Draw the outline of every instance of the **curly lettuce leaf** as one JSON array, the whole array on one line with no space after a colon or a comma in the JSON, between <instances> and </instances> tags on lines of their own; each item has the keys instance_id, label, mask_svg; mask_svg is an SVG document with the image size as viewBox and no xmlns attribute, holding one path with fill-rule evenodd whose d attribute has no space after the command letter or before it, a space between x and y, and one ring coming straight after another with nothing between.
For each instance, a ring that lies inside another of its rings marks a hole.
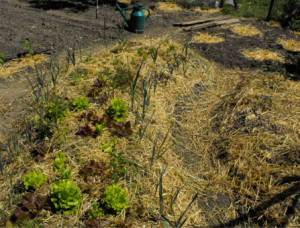
<instances>
[{"instance_id":1,"label":"curly lettuce leaf","mask_svg":"<svg viewBox=\"0 0 300 228\"><path fill-rule=\"evenodd\" d=\"M52 195L56 197L51 198L51 200L54 204L56 209L60 210L64 214L71 214L75 213L77 209L80 205L82 200L82 197L80 192L80 188L75 186L73 181L68 179L63 179L53 184Z\"/></svg>"}]
</instances>

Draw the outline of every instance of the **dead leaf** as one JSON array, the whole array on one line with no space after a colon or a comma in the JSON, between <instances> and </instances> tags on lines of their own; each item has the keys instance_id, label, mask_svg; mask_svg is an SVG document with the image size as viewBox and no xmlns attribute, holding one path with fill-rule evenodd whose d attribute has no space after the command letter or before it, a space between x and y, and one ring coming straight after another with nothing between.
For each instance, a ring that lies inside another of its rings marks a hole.
<instances>
[{"instance_id":1,"label":"dead leaf","mask_svg":"<svg viewBox=\"0 0 300 228\"><path fill-rule=\"evenodd\" d=\"M26 220L30 218L30 214L29 211L25 211L21 209L23 208L20 207L17 207L14 212L12 218L13 216L12 220L15 222L21 222Z\"/></svg>"},{"instance_id":2,"label":"dead leaf","mask_svg":"<svg viewBox=\"0 0 300 228\"><path fill-rule=\"evenodd\" d=\"M131 128L131 124L130 121L129 121L124 124L122 123L118 123L120 124L113 123L114 128L116 129L116 133L121 136L127 137L131 136L133 132Z\"/></svg>"},{"instance_id":3,"label":"dead leaf","mask_svg":"<svg viewBox=\"0 0 300 228\"><path fill-rule=\"evenodd\" d=\"M79 127L78 132L78 134L82 137L88 137L88 136L92 135L93 130L90 126L86 125L82 126L84 127Z\"/></svg>"},{"instance_id":4,"label":"dead leaf","mask_svg":"<svg viewBox=\"0 0 300 228\"><path fill-rule=\"evenodd\" d=\"M102 228L111 227L111 222L106 220L102 221L101 221L97 219L94 219L89 222L87 222L85 223L87 227L98 227Z\"/></svg>"},{"instance_id":5,"label":"dead leaf","mask_svg":"<svg viewBox=\"0 0 300 228\"><path fill-rule=\"evenodd\" d=\"M102 80L98 78L94 80L94 85L97 87L101 88L106 86L107 80Z\"/></svg>"},{"instance_id":6,"label":"dead leaf","mask_svg":"<svg viewBox=\"0 0 300 228\"><path fill-rule=\"evenodd\" d=\"M102 172L102 168L99 163L98 163L94 160L90 160L85 166L80 169L79 174L89 176L100 175Z\"/></svg>"},{"instance_id":7,"label":"dead leaf","mask_svg":"<svg viewBox=\"0 0 300 228\"><path fill-rule=\"evenodd\" d=\"M22 201L22 205L30 211L33 211L35 209L36 205L35 202L36 204L36 199L37 199L34 193L27 193L23 196Z\"/></svg>"}]
</instances>

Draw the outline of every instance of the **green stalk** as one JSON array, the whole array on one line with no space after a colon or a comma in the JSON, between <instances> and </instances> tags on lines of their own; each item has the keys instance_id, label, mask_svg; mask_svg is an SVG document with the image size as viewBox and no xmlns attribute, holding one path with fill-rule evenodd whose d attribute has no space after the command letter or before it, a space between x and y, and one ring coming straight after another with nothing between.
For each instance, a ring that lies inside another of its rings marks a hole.
<instances>
[{"instance_id":1,"label":"green stalk","mask_svg":"<svg viewBox=\"0 0 300 228\"><path fill-rule=\"evenodd\" d=\"M155 111L155 109L154 109L150 118L146 126L143 131L141 130L142 126L139 128L139 143L140 143L143 137L148 126L151 121L152 118Z\"/></svg>"}]
</instances>

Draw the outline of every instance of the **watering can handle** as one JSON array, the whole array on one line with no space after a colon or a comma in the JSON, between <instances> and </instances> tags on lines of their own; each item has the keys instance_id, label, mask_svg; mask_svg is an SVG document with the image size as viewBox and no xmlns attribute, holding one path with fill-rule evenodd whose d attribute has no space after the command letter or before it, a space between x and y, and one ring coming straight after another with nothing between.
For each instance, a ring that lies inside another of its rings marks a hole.
<instances>
[{"instance_id":1,"label":"watering can handle","mask_svg":"<svg viewBox=\"0 0 300 228\"><path fill-rule=\"evenodd\" d=\"M120 8L118 4L117 5L117 6L120 11L124 11L128 10L133 9L133 7L125 8Z\"/></svg>"},{"instance_id":2,"label":"watering can handle","mask_svg":"<svg viewBox=\"0 0 300 228\"><path fill-rule=\"evenodd\" d=\"M150 10L144 7L142 8L148 11L148 16L144 18L147 19L150 15Z\"/></svg>"}]
</instances>

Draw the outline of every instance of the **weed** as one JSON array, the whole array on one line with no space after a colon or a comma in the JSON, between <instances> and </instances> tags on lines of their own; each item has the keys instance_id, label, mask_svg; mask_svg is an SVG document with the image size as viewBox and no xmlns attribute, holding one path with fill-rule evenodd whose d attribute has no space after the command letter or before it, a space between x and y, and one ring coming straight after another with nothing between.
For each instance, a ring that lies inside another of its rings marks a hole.
<instances>
[{"instance_id":1,"label":"weed","mask_svg":"<svg viewBox=\"0 0 300 228\"><path fill-rule=\"evenodd\" d=\"M276 105L271 98L266 96L267 97L265 97L260 101L258 105L259 105L262 111L265 111L271 108L272 107L276 107Z\"/></svg>"},{"instance_id":2,"label":"weed","mask_svg":"<svg viewBox=\"0 0 300 228\"><path fill-rule=\"evenodd\" d=\"M283 25L287 25L293 30L300 30L300 18L299 14L300 10L300 5L299 1L295 0L286 0L282 5L282 12L283 10L282 18L283 16L282 21Z\"/></svg>"},{"instance_id":3,"label":"weed","mask_svg":"<svg viewBox=\"0 0 300 228\"><path fill-rule=\"evenodd\" d=\"M81 81L81 79L86 77L88 74L88 73L89 72L85 71L81 74L71 74L69 75L73 78L71 79L70 80L72 85L78 85Z\"/></svg>"},{"instance_id":4,"label":"weed","mask_svg":"<svg viewBox=\"0 0 300 228\"><path fill-rule=\"evenodd\" d=\"M113 66L117 66L120 60L121 59L116 58L116 60L114 57L112 64Z\"/></svg>"},{"instance_id":5,"label":"weed","mask_svg":"<svg viewBox=\"0 0 300 228\"><path fill-rule=\"evenodd\" d=\"M102 209L100 208L98 208L98 204L96 203L92 204L92 206L93 210L89 210L88 209L87 214L90 220L95 219L101 218L102 214Z\"/></svg>"},{"instance_id":6,"label":"weed","mask_svg":"<svg viewBox=\"0 0 300 228\"><path fill-rule=\"evenodd\" d=\"M0 53L0 63L3 67L4 63L4 62L3 58L5 57L5 54L4 53Z\"/></svg>"},{"instance_id":7,"label":"weed","mask_svg":"<svg viewBox=\"0 0 300 228\"><path fill-rule=\"evenodd\" d=\"M81 89L80 94L85 95L86 95L88 90L89 86L87 82L85 82Z\"/></svg>"},{"instance_id":8,"label":"weed","mask_svg":"<svg viewBox=\"0 0 300 228\"><path fill-rule=\"evenodd\" d=\"M286 69L283 64L271 64L273 65L269 65L263 70L266 72L277 72L283 75L287 74L286 73Z\"/></svg>"},{"instance_id":9,"label":"weed","mask_svg":"<svg viewBox=\"0 0 300 228\"><path fill-rule=\"evenodd\" d=\"M90 62L94 59L90 56L92 55L88 55L84 61L85 63Z\"/></svg>"},{"instance_id":10,"label":"weed","mask_svg":"<svg viewBox=\"0 0 300 228\"><path fill-rule=\"evenodd\" d=\"M159 45L156 50L152 47L149 49L149 52L152 58L154 63L155 63L158 55L158 51L160 47L162 44L163 43L159 44Z\"/></svg>"},{"instance_id":11,"label":"weed","mask_svg":"<svg viewBox=\"0 0 300 228\"><path fill-rule=\"evenodd\" d=\"M128 42L127 37L126 39L125 35L121 35L118 40L118 42L117 53L118 53L122 52L125 48Z\"/></svg>"},{"instance_id":12,"label":"weed","mask_svg":"<svg viewBox=\"0 0 300 228\"><path fill-rule=\"evenodd\" d=\"M104 68L104 71L102 71L99 73L98 74L98 78L102 80L105 80L113 74L114 73L110 72L109 68Z\"/></svg>"},{"instance_id":13,"label":"weed","mask_svg":"<svg viewBox=\"0 0 300 228\"><path fill-rule=\"evenodd\" d=\"M127 162L122 156L121 157L122 153L118 153L117 150L113 149L110 153L110 151L106 152L108 153L112 156L109 164L112 168L113 170L112 174L114 181L115 185L117 183L119 178L123 176L127 171L125 168L126 164L127 166Z\"/></svg>"},{"instance_id":14,"label":"weed","mask_svg":"<svg viewBox=\"0 0 300 228\"><path fill-rule=\"evenodd\" d=\"M131 63L132 65L136 65L135 59L136 60L133 56L132 59Z\"/></svg>"},{"instance_id":15,"label":"weed","mask_svg":"<svg viewBox=\"0 0 300 228\"><path fill-rule=\"evenodd\" d=\"M34 44L38 44L36 46L38 47L39 46L38 42L34 42L25 40L24 43L24 49L27 49L29 46L29 53L31 56L31 58L34 54L34 50L33 52L32 45Z\"/></svg>"},{"instance_id":16,"label":"weed","mask_svg":"<svg viewBox=\"0 0 300 228\"><path fill-rule=\"evenodd\" d=\"M138 48L137 50L137 54L140 56L141 56L146 52L142 49L144 48Z\"/></svg>"},{"instance_id":17,"label":"weed","mask_svg":"<svg viewBox=\"0 0 300 228\"><path fill-rule=\"evenodd\" d=\"M206 5L204 5L200 7L202 11L203 10L209 10L210 8Z\"/></svg>"}]
</instances>

